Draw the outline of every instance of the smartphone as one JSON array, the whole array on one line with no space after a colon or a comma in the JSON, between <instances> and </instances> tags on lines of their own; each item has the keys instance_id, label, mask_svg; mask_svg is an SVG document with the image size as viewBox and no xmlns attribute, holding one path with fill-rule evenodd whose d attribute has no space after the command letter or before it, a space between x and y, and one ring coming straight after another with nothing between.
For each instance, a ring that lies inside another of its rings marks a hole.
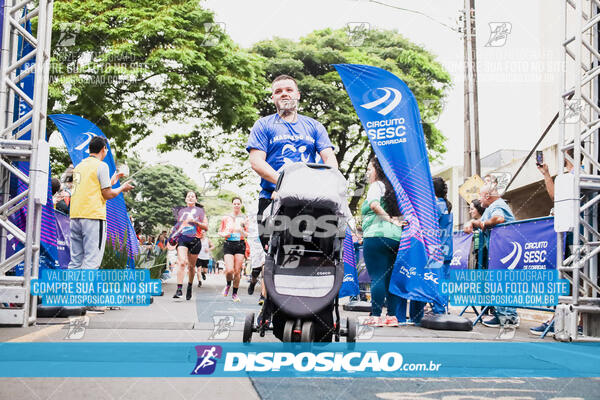
<instances>
[{"instance_id":1,"label":"smartphone","mask_svg":"<svg viewBox=\"0 0 600 400\"><path fill-rule=\"evenodd\" d=\"M538 151L540 150L536 151L536 163L538 166L542 166L544 162L543 159L543 151Z\"/></svg>"}]
</instances>

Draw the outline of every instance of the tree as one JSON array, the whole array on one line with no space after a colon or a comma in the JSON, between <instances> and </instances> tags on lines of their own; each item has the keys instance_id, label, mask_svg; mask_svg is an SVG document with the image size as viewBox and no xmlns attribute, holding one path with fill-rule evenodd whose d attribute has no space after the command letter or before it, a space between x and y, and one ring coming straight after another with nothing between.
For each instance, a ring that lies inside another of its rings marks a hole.
<instances>
[{"instance_id":1,"label":"tree","mask_svg":"<svg viewBox=\"0 0 600 400\"><path fill-rule=\"evenodd\" d=\"M340 63L365 64L380 67L393 73L405 82L415 95L424 121L423 126L430 159L435 160L446 150L444 144L445 138L432 122L442 111L443 98L451 83L450 76L428 51L409 41L395 31L375 30L354 32L344 29L334 30L327 29L314 32L296 42L286 39L276 39L260 42L253 47L253 51L266 59L266 73L269 80L281 74L289 74L296 78L301 93L300 112L322 122L336 148L336 155L341 171L350 182L359 188L365 174L367 161L371 154L369 142L340 79L333 66ZM273 113L276 109L266 94L258 105L261 117ZM358 190L351 200L351 209L355 210L362 193Z\"/></svg>"},{"instance_id":2,"label":"tree","mask_svg":"<svg viewBox=\"0 0 600 400\"><path fill-rule=\"evenodd\" d=\"M173 212L174 207L185 205L185 199L187 192L191 190L196 193L199 202L204 208L209 220L209 230L208 234L211 238L215 237L221 221L221 216L231 213L231 199L236 194L224 190L219 192L217 196L208 196L186 175L182 169L171 165L163 165L149 166L137 158L128 158L127 162L131 175L135 174L135 188L125 196L126 205L134 221L135 229L146 234L156 234L159 229L168 228L174 225L175 219Z\"/></svg>"},{"instance_id":3,"label":"tree","mask_svg":"<svg viewBox=\"0 0 600 400\"><path fill-rule=\"evenodd\" d=\"M50 147L50 160L51 170L53 177L60 178L72 162L69 154L66 148Z\"/></svg>"},{"instance_id":4,"label":"tree","mask_svg":"<svg viewBox=\"0 0 600 400\"><path fill-rule=\"evenodd\" d=\"M180 168L169 165L156 165L158 166L147 167L133 178L135 182L135 188L125 196L126 205L135 223L136 231L140 230L145 233L151 234L161 227L172 226L174 222L173 207L185 205L184 200L188 191L193 190L198 193L198 189L195 183ZM132 174L145 167L139 160L129 158L128 163Z\"/></svg>"},{"instance_id":5,"label":"tree","mask_svg":"<svg viewBox=\"0 0 600 400\"><path fill-rule=\"evenodd\" d=\"M70 113L80 115L94 122L111 141L118 157L122 157L127 147L150 134L149 124L177 120L201 119L202 123L194 131L202 132L219 127L228 132L251 126L257 114L254 106L264 86L260 58L240 49L214 22L213 13L200 7L198 0L156 0L148 3L131 0L99 0L71 1L61 0L54 3L53 43L48 108L50 113Z\"/></svg>"}]
</instances>

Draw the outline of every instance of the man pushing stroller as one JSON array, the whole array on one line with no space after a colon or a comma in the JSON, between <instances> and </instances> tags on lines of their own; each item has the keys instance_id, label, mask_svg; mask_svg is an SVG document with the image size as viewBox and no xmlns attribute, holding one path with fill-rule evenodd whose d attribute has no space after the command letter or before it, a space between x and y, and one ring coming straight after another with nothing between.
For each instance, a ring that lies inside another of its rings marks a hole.
<instances>
[{"instance_id":1,"label":"man pushing stroller","mask_svg":"<svg viewBox=\"0 0 600 400\"><path fill-rule=\"evenodd\" d=\"M318 154L324 163L337 169L338 165L334 152L334 148L323 125L312 118L298 114L298 103L300 99L300 93L295 79L287 75L280 75L272 81L271 89L272 93L271 98L277 110L277 113L261 118L253 125L246 149L249 153L249 157L252 169L261 177L261 191L259 197L257 219L261 244L265 247L267 243L263 222L263 214L272 201L271 197L280 175L279 171L284 165L297 162L310 163L316 163ZM252 274L254 280L258 277L261 269L253 269Z\"/></svg>"}]
</instances>

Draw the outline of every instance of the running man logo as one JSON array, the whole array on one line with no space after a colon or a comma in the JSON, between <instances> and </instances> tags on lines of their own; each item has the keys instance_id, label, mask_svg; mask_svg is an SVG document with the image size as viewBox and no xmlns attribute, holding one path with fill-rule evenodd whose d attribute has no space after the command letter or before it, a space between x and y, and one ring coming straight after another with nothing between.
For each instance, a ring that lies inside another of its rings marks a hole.
<instances>
[{"instance_id":1,"label":"running man logo","mask_svg":"<svg viewBox=\"0 0 600 400\"><path fill-rule=\"evenodd\" d=\"M209 339L214 340L220 340L227 339L234 325L235 320L233 316L225 316L221 315L219 316L213 316L214 326L213 332L209 337Z\"/></svg>"},{"instance_id":2,"label":"running man logo","mask_svg":"<svg viewBox=\"0 0 600 400\"><path fill-rule=\"evenodd\" d=\"M371 102L360 105L362 107L370 110L379 106L385 103L387 105L382 109L376 112L384 116L388 114L396 108L400 103L402 99L402 96L399 90L390 87L376 88L375 90L382 90L386 93L384 95Z\"/></svg>"},{"instance_id":3,"label":"running man logo","mask_svg":"<svg viewBox=\"0 0 600 400\"><path fill-rule=\"evenodd\" d=\"M522 255L522 247L519 243L512 241L514 242L510 242L513 244L513 248L511 252L506 256L499 260L504 264L506 264L514 255L514 258L512 262L507 268L508 270L512 270L516 267L520 260Z\"/></svg>"},{"instance_id":4,"label":"running man logo","mask_svg":"<svg viewBox=\"0 0 600 400\"><path fill-rule=\"evenodd\" d=\"M217 364L217 360L220 359L223 353L221 346L213 346L201 345L199 346L195 346L196 351L198 355L198 359L196 365L194 369L191 373L191 375L209 375L214 373Z\"/></svg>"},{"instance_id":5,"label":"running man logo","mask_svg":"<svg viewBox=\"0 0 600 400\"><path fill-rule=\"evenodd\" d=\"M462 250L459 249L454 252L453 257L450 263L450 266L460 266L463 254L462 256Z\"/></svg>"},{"instance_id":6,"label":"running man logo","mask_svg":"<svg viewBox=\"0 0 600 400\"><path fill-rule=\"evenodd\" d=\"M501 47L505 45L507 41L508 37L512 30L512 24L509 22L489 22L490 34L490 38L484 47Z\"/></svg>"}]
</instances>

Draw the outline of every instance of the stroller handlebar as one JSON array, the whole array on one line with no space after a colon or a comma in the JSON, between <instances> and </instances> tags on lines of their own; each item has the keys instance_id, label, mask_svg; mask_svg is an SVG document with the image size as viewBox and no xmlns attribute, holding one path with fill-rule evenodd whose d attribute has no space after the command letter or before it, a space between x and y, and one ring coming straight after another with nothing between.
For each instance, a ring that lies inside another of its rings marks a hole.
<instances>
[{"instance_id":1,"label":"stroller handlebar","mask_svg":"<svg viewBox=\"0 0 600 400\"><path fill-rule=\"evenodd\" d=\"M333 169L333 167L327 164L317 163L303 163L310 168L317 169ZM282 169L278 178L276 185L275 191L278 191L280 187L281 183L282 180L285 173L285 169Z\"/></svg>"}]
</instances>

